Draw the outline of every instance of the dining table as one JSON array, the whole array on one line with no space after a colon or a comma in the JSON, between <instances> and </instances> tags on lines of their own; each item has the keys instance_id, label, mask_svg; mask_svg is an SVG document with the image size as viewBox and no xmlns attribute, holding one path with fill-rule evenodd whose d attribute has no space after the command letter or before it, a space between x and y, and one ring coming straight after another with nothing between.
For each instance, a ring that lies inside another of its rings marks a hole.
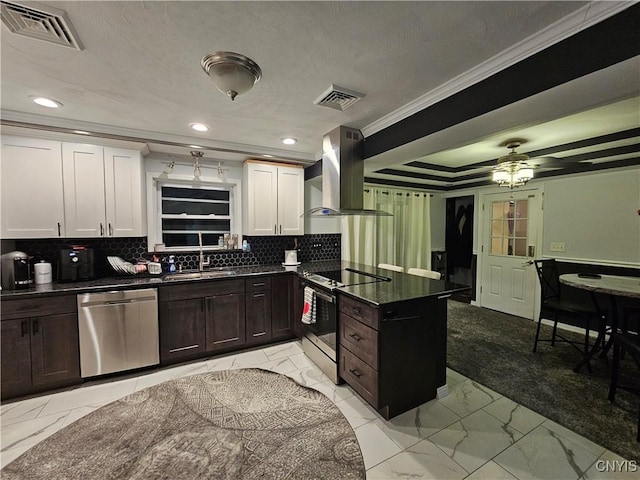
<instances>
[{"instance_id":1,"label":"dining table","mask_svg":"<svg viewBox=\"0 0 640 480\"><path fill-rule=\"evenodd\" d=\"M560 274L559 279L562 284L591 292L593 294L597 293L607 295L609 299L610 316L609 325L605 317L601 318L597 338L592 348L578 365L573 370L577 372L582 366L588 363L593 356L600 351L604 356L609 349L611 340L607 343L605 339L608 325L612 332L617 332L620 327L620 317L618 301L621 297L633 298L638 300L638 305L640 309L640 277L603 274L579 273Z\"/></svg>"}]
</instances>

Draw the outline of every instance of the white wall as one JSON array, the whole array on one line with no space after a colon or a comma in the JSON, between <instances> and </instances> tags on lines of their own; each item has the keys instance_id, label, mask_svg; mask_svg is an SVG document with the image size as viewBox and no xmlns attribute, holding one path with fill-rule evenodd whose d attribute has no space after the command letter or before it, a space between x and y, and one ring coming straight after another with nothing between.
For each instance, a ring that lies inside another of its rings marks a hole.
<instances>
[{"instance_id":1,"label":"white wall","mask_svg":"<svg viewBox=\"0 0 640 480\"><path fill-rule=\"evenodd\" d=\"M598 262L630 264L640 266L640 217L638 213L640 206L640 168L629 169L546 180L544 184L543 235L543 256ZM564 242L566 250L562 252L552 252L550 248L551 242Z\"/></svg>"}]
</instances>

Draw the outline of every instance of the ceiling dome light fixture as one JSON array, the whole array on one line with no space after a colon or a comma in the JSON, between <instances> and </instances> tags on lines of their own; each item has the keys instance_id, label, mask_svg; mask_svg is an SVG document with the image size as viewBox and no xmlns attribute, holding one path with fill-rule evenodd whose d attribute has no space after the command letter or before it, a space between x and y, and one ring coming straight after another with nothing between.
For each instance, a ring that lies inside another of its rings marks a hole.
<instances>
[{"instance_id":1,"label":"ceiling dome light fixture","mask_svg":"<svg viewBox=\"0 0 640 480\"><path fill-rule=\"evenodd\" d=\"M45 97L37 96L33 96L29 98L31 98L33 102L41 106L49 108L59 108L63 106L63 104L62 103L52 99Z\"/></svg>"},{"instance_id":2,"label":"ceiling dome light fixture","mask_svg":"<svg viewBox=\"0 0 640 480\"><path fill-rule=\"evenodd\" d=\"M534 177L533 168L526 162L530 158L525 154L519 154L514 150L526 141L515 139L508 141L501 145L511 149L508 155L499 158L497 165L493 171L492 179L500 185L498 186L504 186L510 189L524 185Z\"/></svg>"},{"instance_id":3,"label":"ceiling dome light fixture","mask_svg":"<svg viewBox=\"0 0 640 480\"><path fill-rule=\"evenodd\" d=\"M209 130L211 128L207 125L202 123L190 123L189 126L194 130L200 132L205 132Z\"/></svg>"},{"instance_id":4,"label":"ceiling dome light fixture","mask_svg":"<svg viewBox=\"0 0 640 480\"><path fill-rule=\"evenodd\" d=\"M286 145L293 145L297 143L297 139L290 137L286 137L281 139L282 143Z\"/></svg>"},{"instance_id":5,"label":"ceiling dome light fixture","mask_svg":"<svg viewBox=\"0 0 640 480\"><path fill-rule=\"evenodd\" d=\"M200 62L203 69L209 76L218 90L227 95L233 100L236 96L247 92L260 80L262 73L260 68L257 63L245 56L237 53L220 51L205 55Z\"/></svg>"}]
</instances>

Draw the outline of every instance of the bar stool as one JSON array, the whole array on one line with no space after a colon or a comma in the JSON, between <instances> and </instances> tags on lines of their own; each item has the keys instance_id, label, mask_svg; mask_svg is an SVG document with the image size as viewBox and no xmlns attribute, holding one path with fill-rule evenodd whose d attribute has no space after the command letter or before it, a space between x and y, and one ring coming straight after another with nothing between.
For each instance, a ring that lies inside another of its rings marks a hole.
<instances>
[{"instance_id":1,"label":"bar stool","mask_svg":"<svg viewBox=\"0 0 640 480\"><path fill-rule=\"evenodd\" d=\"M399 272L404 272L404 268L403 267L390 264L383 263L379 263L377 268L380 268L394 271Z\"/></svg>"}]
</instances>

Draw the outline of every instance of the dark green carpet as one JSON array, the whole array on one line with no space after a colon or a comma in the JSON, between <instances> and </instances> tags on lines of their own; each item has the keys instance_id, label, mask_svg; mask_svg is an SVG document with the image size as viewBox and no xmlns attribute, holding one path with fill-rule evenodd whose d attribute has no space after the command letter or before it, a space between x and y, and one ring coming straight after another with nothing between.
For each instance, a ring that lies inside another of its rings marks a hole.
<instances>
[{"instance_id":1,"label":"dark green carpet","mask_svg":"<svg viewBox=\"0 0 640 480\"><path fill-rule=\"evenodd\" d=\"M588 373L586 366L577 374L572 369L580 361L580 353L568 344L557 344L552 348L549 342L539 344L537 353L532 353L536 323L529 320L450 300L448 311L448 367L478 382L597 443L629 460L640 461L640 444L635 440L638 411L638 397L631 393L618 389L615 404L608 401L610 362L596 358L592 363L593 373ZM621 379L626 377L637 385L640 380L637 366L628 355L621 364ZM543 325L540 338L550 338L551 328Z\"/></svg>"}]
</instances>

